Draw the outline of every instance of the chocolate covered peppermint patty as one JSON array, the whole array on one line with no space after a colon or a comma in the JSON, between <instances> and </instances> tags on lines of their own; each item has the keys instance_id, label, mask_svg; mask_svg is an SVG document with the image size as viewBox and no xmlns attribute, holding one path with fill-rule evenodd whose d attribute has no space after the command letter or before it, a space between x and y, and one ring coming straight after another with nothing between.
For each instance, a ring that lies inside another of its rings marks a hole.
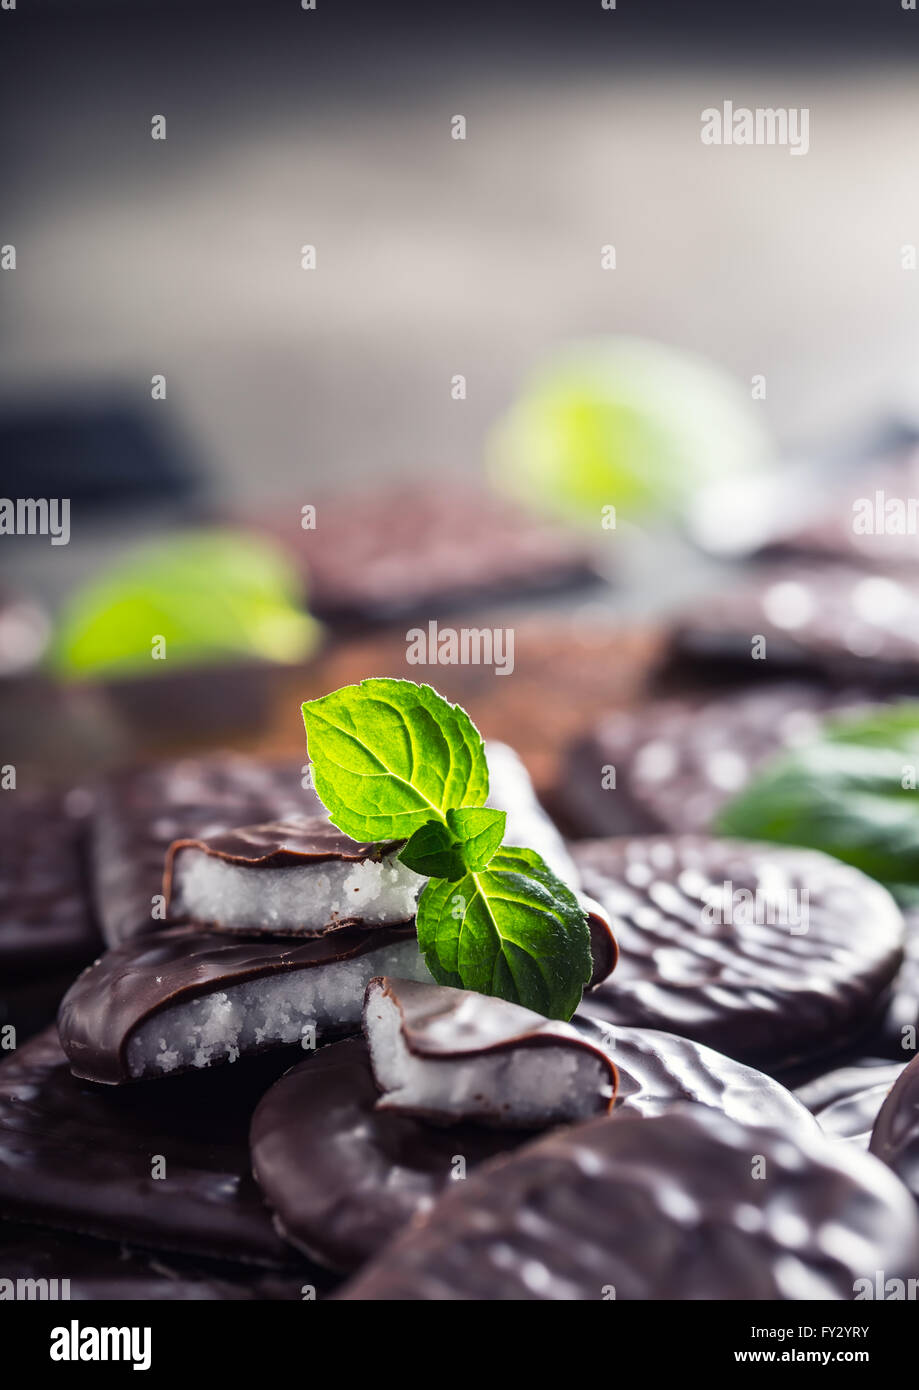
<instances>
[{"instance_id":1,"label":"chocolate covered peppermint patty","mask_svg":"<svg viewBox=\"0 0 919 1390\"><path fill-rule=\"evenodd\" d=\"M919 1219L905 1190L871 1156L812 1134L741 1125L716 1111L694 1105L651 1119L618 1115L558 1131L489 1164L445 1193L434 1207L382 1251L336 1296L345 1300L452 1301L695 1299L751 1300L852 1299L859 1279L873 1278L876 1269L906 1280L919 1272Z\"/></svg>"},{"instance_id":2,"label":"chocolate covered peppermint patty","mask_svg":"<svg viewBox=\"0 0 919 1390\"><path fill-rule=\"evenodd\" d=\"M283 1234L300 1249L339 1271L356 1269L413 1219L427 1211L447 1187L485 1160L514 1150L536 1134L464 1122L445 1127L382 1107L366 1044L356 1039L330 1045L292 1069L268 1091L258 1106L252 1125L253 1170ZM578 1015L573 1024L585 1042L607 1051L619 1074L615 1113L651 1117L688 1101L718 1109L743 1122L777 1126L789 1135L817 1129L812 1116L785 1088L765 1075L692 1042L656 1031L613 1027Z\"/></svg>"},{"instance_id":3,"label":"chocolate covered peppermint patty","mask_svg":"<svg viewBox=\"0 0 919 1390\"><path fill-rule=\"evenodd\" d=\"M174 1078L167 1087L100 1088L76 1078L52 1028L8 1056L0 1065L0 1213L1 1217L161 1250L182 1251L239 1261L285 1265L292 1253L277 1234L250 1173L247 1134L252 1111L259 1097L291 1060L291 1051L240 1061L234 1068Z\"/></svg>"},{"instance_id":4,"label":"chocolate covered peppermint patty","mask_svg":"<svg viewBox=\"0 0 919 1390\"><path fill-rule=\"evenodd\" d=\"M437 1124L474 1123L501 1128L532 1129L584 1119L610 1111L616 1088L616 1070L606 1051L586 1040L575 1028L506 1001L470 991L396 978L377 978L368 985L362 1020L379 1094L377 1109L412 1115Z\"/></svg>"},{"instance_id":5,"label":"chocolate covered peppermint patty","mask_svg":"<svg viewBox=\"0 0 919 1390\"><path fill-rule=\"evenodd\" d=\"M901 914L887 891L860 872L818 852L689 836L653 836L582 842L573 851L585 888L607 910L621 953L616 973L589 995L589 1013L619 1024L657 1028L692 1038L736 1058L776 1070L840 1048L870 1024L902 958L904 928Z\"/></svg>"},{"instance_id":6,"label":"chocolate covered peppermint patty","mask_svg":"<svg viewBox=\"0 0 919 1390\"><path fill-rule=\"evenodd\" d=\"M282 523L261 523L286 544L305 572L310 612L336 627L359 628L415 618L423 622L468 603L555 592L583 586L597 579L596 561L580 535L526 512L501 497L477 487L466 477L460 487L439 479L437 487L412 486L350 492L347 498L319 504L315 529L302 529L299 503Z\"/></svg>"},{"instance_id":7,"label":"chocolate covered peppermint patty","mask_svg":"<svg viewBox=\"0 0 919 1390\"><path fill-rule=\"evenodd\" d=\"M702 702L698 698L661 700L640 709L610 713L571 747L551 796L551 806L573 835L595 836L655 832L703 832L709 829L717 812L744 787L764 760L813 736L825 715L865 708L859 693L831 692L800 684L764 684L759 688Z\"/></svg>"},{"instance_id":8,"label":"chocolate covered peppermint patty","mask_svg":"<svg viewBox=\"0 0 919 1390\"><path fill-rule=\"evenodd\" d=\"M529 1137L525 1132L492 1130L477 1125L433 1126L413 1117L377 1109L378 1092L365 1042L357 1038L328 1045L287 1073L267 1092L254 1114L251 1133L252 1169L266 1200L276 1214L277 1229L300 1250L332 1269L351 1271L378 1250L414 1216L430 1207L446 1184L484 1160L514 1148Z\"/></svg>"},{"instance_id":9,"label":"chocolate covered peppermint patty","mask_svg":"<svg viewBox=\"0 0 919 1390\"><path fill-rule=\"evenodd\" d=\"M324 809L313 791L302 786L304 761L267 765L236 754L224 753L141 766L116 775L98 787L91 831L93 893L104 938L110 947L168 926L163 903L163 870L169 844L179 839L205 839L235 827L305 815L325 815Z\"/></svg>"},{"instance_id":10,"label":"chocolate covered peppermint patty","mask_svg":"<svg viewBox=\"0 0 919 1390\"><path fill-rule=\"evenodd\" d=\"M919 1058L915 1058L903 1070L881 1106L870 1139L870 1150L893 1170L910 1191L915 1199L919 1202Z\"/></svg>"},{"instance_id":11,"label":"chocolate covered peppermint patty","mask_svg":"<svg viewBox=\"0 0 919 1390\"><path fill-rule=\"evenodd\" d=\"M175 920L190 920L229 932L300 936L353 925L377 926L408 922L414 915L417 896L425 880L398 860L400 844L360 844L343 835L324 817L315 816L228 831L203 839L184 839L173 843L167 855L164 881L167 915Z\"/></svg>"},{"instance_id":12,"label":"chocolate covered peppermint patty","mask_svg":"<svg viewBox=\"0 0 919 1390\"><path fill-rule=\"evenodd\" d=\"M192 921L222 930L252 934L303 935L347 925L385 926L410 920L426 879L400 862L401 841L357 842L335 829L325 812L178 840L167 851L163 887L167 920ZM510 747L492 742L487 749L490 785L488 804L506 811L505 842L535 847L560 877L573 884L577 874L559 833L539 805L525 767Z\"/></svg>"},{"instance_id":13,"label":"chocolate covered peppermint patty","mask_svg":"<svg viewBox=\"0 0 919 1390\"><path fill-rule=\"evenodd\" d=\"M430 979L419 951L411 921L400 928L346 929L289 943L264 939L240 940L190 927L173 928L108 952L78 978L62 1002L58 1020L61 1043L76 1075L99 1083L114 1084L232 1062L240 1056L303 1041L307 1045L357 1030L367 981L383 971Z\"/></svg>"},{"instance_id":14,"label":"chocolate covered peppermint patty","mask_svg":"<svg viewBox=\"0 0 919 1390\"><path fill-rule=\"evenodd\" d=\"M912 577L831 565L773 570L750 587L725 588L696 605L676 622L671 637L671 661L697 677L707 674L746 675L751 678L786 671L808 671L831 680L853 680L872 686L896 685L905 691L919 689L919 584Z\"/></svg>"},{"instance_id":15,"label":"chocolate covered peppermint patty","mask_svg":"<svg viewBox=\"0 0 919 1390\"><path fill-rule=\"evenodd\" d=\"M793 1134L802 1128L813 1133L816 1121L803 1104L782 1084L766 1074L689 1039L653 1029L621 1027L590 1017L591 1000L589 996L571 1022L583 1038L606 1050L617 1069L618 1085L614 1107L616 1113L633 1113L649 1118L663 1113L684 1102L702 1105L722 1112L741 1123L771 1125Z\"/></svg>"}]
</instances>

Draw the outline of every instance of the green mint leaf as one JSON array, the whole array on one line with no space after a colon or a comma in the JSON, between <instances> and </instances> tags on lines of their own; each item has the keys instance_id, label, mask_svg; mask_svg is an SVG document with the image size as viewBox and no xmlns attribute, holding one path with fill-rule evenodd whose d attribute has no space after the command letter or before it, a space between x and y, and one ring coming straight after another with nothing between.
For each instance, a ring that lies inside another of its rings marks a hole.
<instances>
[{"instance_id":1,"label":"green mint leaf","mask_svg":"<svg viewBox=\"0 0 919 1390\"><path fill-rule=\"evenodd\" d=\"M529 849L500 848L483 871L469 873L454 883L434 879L425 886L418 903L417 924L419 946L436 981L517 1002L548 1017L567 1019L575 1012L592 971L588 919L573 893L554 875L539 855Z\"/></svg>"},{"instance_id":2,"label":"green mint leaf","mask_svg":"<svg viewBox=\"0 0 919 1390\"><path fill-rule=\"evenodd\" d=\"M894 885L919 884L919 703L905 702L868 716L829 721L814 740L768 764L741 794L720 811L718 829L727 835L817 848L851 864L884 883Z\"/></svg>"},{"instance_id":3,"label":"green mint leaf","mask_svg":"<svg viewBox=\"0 0 919 1390\"><path fill-rule=\"evenodd\" d=\"M447 825L461 844L462 856L467 869L474 872L485 868L499 848L505 832L507 813L489 808L464 807L447 812Z\"/></svg>"},{"instance_id":4,"label":"green mint leaf","mask_svg":"<svg viewBox=\"0 0 919 1390\"><path fill-rule=\"evenodd\" d=\"M446 812L446 823L432 821L418 829L403 848L398 858L418 874L453 881L462 878L467 872L484 869L500 845L506 825L506 813L488 808L462 808Z\"/></svg>"},{"instance_id":5,"label":"green mint leaf","mask_svg":"<svg viewBox=\"0 0 919 1390\"><path fill-rule=\"evenodd\" d=\"M488 772L482 739L466 713L437 694L431 687L406 680L382 678L366 680L305 703L302 707L315 788L334 823L344 833L361 842L408 839L430 820L446 823L446 811L459 807L481 807L488 796Z\"/></svg>"}]
</instances>

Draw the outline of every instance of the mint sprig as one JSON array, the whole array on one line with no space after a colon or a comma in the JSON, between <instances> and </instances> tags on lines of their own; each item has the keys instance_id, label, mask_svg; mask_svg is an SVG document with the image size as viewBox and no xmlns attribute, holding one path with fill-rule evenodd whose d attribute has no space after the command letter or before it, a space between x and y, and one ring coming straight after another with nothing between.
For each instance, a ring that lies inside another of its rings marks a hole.
<instances>
[{"instance_id":1,"label":"mint sprig","mask_svg":"<svg viewBox=\"0 0 919 1390\"><path fill-rule=\"evenodd\" d=\"M500 997L553 1017L568 1019L577 1007L592 969L587 915L572 892L533 849L501 847L506 813L483 805L488 795L488 771L482 739L466 713L425 685L387 678L366 680L302 705L315 788L336 827L359 841L405 840L399 859L429 880L419 900L417 918L419 946L436 981Z\"/></svg>"},{"instance_id":2,"label":"mint sprig","mask_svg":"<svg viewBox=\"0 0 919 1390\"><path fill-rule=\"evenodd\" d=\"M429 969L439 983L456 985L515 1002L550 1017L568 1019L579 1005L583 989L591 976L592 964L586 916L573 893L552 873L538 854L531 850L505 847L497 852L483 871L470 873L455 883L433 879L425 886L418 904L417 925L419 944Z\"/></svg>"}]
</instances>

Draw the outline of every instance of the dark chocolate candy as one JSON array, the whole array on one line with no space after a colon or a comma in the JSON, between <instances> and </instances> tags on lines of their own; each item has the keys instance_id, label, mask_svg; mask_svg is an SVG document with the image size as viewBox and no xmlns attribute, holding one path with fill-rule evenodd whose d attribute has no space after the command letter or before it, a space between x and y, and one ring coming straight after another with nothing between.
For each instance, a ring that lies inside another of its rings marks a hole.
<instances>
[{"instance_id":1,"label":"dark chocolate candy","mask_svg":"<svg viewBox=\"0 0 919 1390\"><path fill-rule=\"evenodd\" d=\"M444 1129L407 1116L375 1109L378 1095L365 1042L355 1039L329 1045L290 1071L265 1094L253 1117L251 1136L252 1170L276 1217L279 1230L301 1250L332 1269L354 1270L418 1213L430 1207L445 1184L482 1160L514 1148L529 1136L522 1131L497 1131L467 1124Z\"/></svg>"},{"instance_id":2,"label":"dark chocolate candy","mask_svg":"<svg viewBox=\"0 0 919 1390\"><path fill-rule=\"evenodd\" d=\"M745 672L748 677L784 671L808 671L832 680L855 680L870 686L894 685L906 690L919 690L919 582L914 577L835 566L777 569L758 581L755 587L724 588L678 620L671 635L671 659L701 676L707 665L713 674ZM765 659L754 659L754 639L765 638Z\"/></svg>"},{"instance_id":3,"label":"dark chocolate candy","mask_svg":"<svg viewBox=\"0 0 919 1390\"><path fill-rule=\"evenodd\" d=\"M63 795L19 789L0 792L0 972L5 986L11 977L59 972L85 964L99 950L100 940L90 903L84 868L83 845L90 798L78 788Z\"/></svg>"},{"instance_id":4,"label":"dark chocolate candy","mask_svg":"<svg viewBox=\"0 0 919 1390\"><path fill-rule=\"evenodd\" d=\"M103 934L110 947L169 925L169 921L154 915L154 903L162 893L165 856L174 840L205 838L242 824L272 821L298 815L325 814L316 793L302 786L302 762L267 765L239 755L226 753L143 766L116 775L99 788L92 826L93 890Z\"/></svg>"},{"instance_id":5,"label":"dark chocolate candy","mask_svg":"<svg viewBox=\"0 0 919 1390\"><path fill-rule=\"evenodd\" d=\"M43 1298L70 1301L213 1301L302 1300L312 1287L317 1293L327 1285L328 1274L308 1269L289 1273L219 1261L194 1261L186 1257L158 1254L102 1241L49 1231L4 1221L0 1225L0 1301Z\"/></svg>"},{"instance_id":6,"label":"dark chocolate candy","mask_svg":"<svg viewBox=\"0 0 919 1390\"><path fill-rule=\"evenodd\" d=\"M475 1123L497 1128L531 1128L589 1118L611 1110L618 1076L607 1049L588 1039L571 1026L499 998L433 983L382 977L368 983L362 1022L370 1050L376 1083L381 1092L378 1108L414 1115L434 1123ZM389 1028L397 1029L401 1055Z\"/></svg>"},{"instance_id":7,"label":"dark chocolate candy","mask_svg":"<svg viewBox=\"0 0 919 1390\"><path fill-rule=\"evenodd\" d=\"M400 842L358 843L344 835L323 814L220 832L210 837L174 841L166 857L164 883L167 916L175 920L188 920L233 933L302 936L352 925L377 925L414 916L415 900L423 881L394 860ZM310 890L315 880L283 877L292 870L312 870L326 881L335 864L350 866L368 863L373 867L383 861L387 883L398 877L405 886L396 903L400 916L391 911L381 924L379 908L367 893L359 893L356 884L339 884L337 895L325 887L321 915L317 915L317 895ZM213 868L246 871L248 888L245 911L241 911L238 884L224 887L217 907L212 889L190 889L189 871L193 878L203 859L214 861ZM284 885L284 907L277 891L267 895L264 886ZM273 875L273 879L255 880L259 874Z\"/></svg>"},{"instance_id":8,"label":"dark chocolate candy","mask_svg":"<svg viewBox=\"0 0 919 1390\"><path fill-rule=\"evenodd\" d=\"M281 1266L289 1262L291 1252L277 1234L250 1173L247 1134L254 1103L296 1054L290 1050L239 1062L231 1068L179 1077L163 1087L99 1088L74 1077L53 1029L47 1030L0 1063L0 1216L157 1249ZM154 1176L157 1155L162 1156L162 1176Z\"/></svg>"},{"instance_id":9,"label":"dark chocolate candy","mask_svg":"<svg viewBox=\"0 0 919 1390\"><path fill-rule=\"evenodd\" d=\"M799 684L765 684L759 688L706 701L675 699L656 702L642 709L611 713L571 747L550 804L572 836L601 836L645 832L692 833L707 831L720 808L746 785L757 768L769 757L810 737L827 714L854 711L866 703L855 694L833 693Z\"/></svg>"},{"instance_id":10,"label":"dark chocolate candy","mask_svg":"<svg viewBox=\"0 0 919 1390\"><path fill-rule=\"evenodd\" d=\"M591 993L585 1005L592 1015L620 1024L658 1028L697 1040L738 1059L775 1070L839 1048L869 1022L901 961L904 928L901 915L887 891L854 869L816 851L724 841L689 836L584 841L573 848L585 889L607 909L621 953L615 974Z\"/></svg>"},{"instance_id":11,"label":"dark chocolate candy","mask_svg":"<svg viewBox=\"0 0 919 1390\"><path fill-rule=\"evenodd\" d=\"M589 998L571 1021L582 1035L608 1051L617 1068L619 1080L614 1112L633 1113L648 1117L659 1115L682 1103L691 1102L719 1110L741 1123L771 1125L793 1134L802 1128L813 1133L815 1121L802 1103L780 1083L764 1073L691 1040L657 1030L614 1026L591 1017Z\"/></svg>"},{"instance_id":12,"label":"dark chocolate candy","mask_svg":"<svg viewBox=\"0 0 919 1390\"><path fill-rule=\"evenodd\" d=\"M129 1043L141 1024L170 1007L221 994L233 986L353 961L365 961L366 973L355 987L353 1003L337 1029L330 1023L325 1036L357 1031L366 982L380 971L410 964L399 959L400 948L410 947L418 957L413 921L400 928L342 929L333 933L283 942L266 938L238 939L232 935L202 932L193 927L174 927L151 938L128 943L106 953L80 975L62 1002L58 1022L61 1042L75 1074L98 1083L117 1085L135 1078L129 1064ZM199 1067L232 1060L232 1053L214 1043L214 1056ZM247 1051L279 1045L267 1026L265 1040ZM171 1052L176 1044L172 1036L164 1037L163 1053ZM176 1064L163 1065L162 1070L171 1074L186 1067ZM187 1027L179 1023L174 1031L184 1037Z\"/></svg>"},{"instance_id":13,"label":"dark chocolate candy","mask_svg":"<svg viewBox=\"0 0 919 1390\"><path fill-rule=\"evenodd\" d=\"M919 1274L919 1219L904 1189L865 1153L798 1130L793 1141L783 1129L744 1126L705 1106L692 1106L651 1119L617 1115L556 1132L487 1165L441 1197L437 1205L389 1245L335 1296L348 1300L438 1301L443 1300L749 1300L852 1299L859 1278L873 1278L877 1268L896 1278Z\"/></svg>"},{"instance_id":14,"label":"dark chocolate candy","mask_svg":"<svg viewBox=\"0 0 919 1390\"><path fill-rule=\"evenodd\" d=\"M416 1118L376 1108L378 1097L366 1044L356 1039L328 1046L286 1074L267 1092L256 1111L252 1128L253 1171L277 1217L279 1229L299 1248L333 1268L351 1271L373 1255L411 1219L428 1210L449 1181L488 1158L515 1150L528 1136L522 1132L490 1130L470 1124L444 1129ZM620 1074L615 1113L652 1117L686 1101L719 1109L741 1121L777 1126L790 1135L817 1130L813 1118L791 1094L771 1078L687 1040L649 1030L618 1028L576 1015L574 1024L587 1040L609 1050Z\"/></svg>"},{"instance_id":15,"label":"dark chocolate candy","mask_svg":"<svg viewBox=\"0 0 919 1390\"><path fill-rule=\"evenodd\" d=\"M597 580L594 558L580 535L536 516L464 479L462 485L411 486L356 493L318 505L316 529L302 530L299 504L291 509L291 521L268 527L286 543L305 573L310 611L328 623L352 629L414 618L426 621L468 603L563 591Z\"/></svg>"},{"instance_id":16,"label":"dark chocolate candy","mask_svg":"<svg viewBox=\"0 0 919 1390\"><path fill-rule=\"evenodd\" d=\"M853 1141L860 1147L867 1148L872 1130L882 1105L906 1064L871 1058L833 1070L798 1087L795 1094L817 1118L822 1130L832 1137Z\"/></svg>"},{"instance_id":17,"label":"dark chocolate candy","mask_svg":"<svg viewBox=\"0 0 919 1390\"><path fill-rule=\"evenodd\" d=\"M907 1187L915 1199L919 1202L919 1056L905 1067L881 1107L871 1135L870 1150L892 1169Z\"/></svg>"}]
</instances>

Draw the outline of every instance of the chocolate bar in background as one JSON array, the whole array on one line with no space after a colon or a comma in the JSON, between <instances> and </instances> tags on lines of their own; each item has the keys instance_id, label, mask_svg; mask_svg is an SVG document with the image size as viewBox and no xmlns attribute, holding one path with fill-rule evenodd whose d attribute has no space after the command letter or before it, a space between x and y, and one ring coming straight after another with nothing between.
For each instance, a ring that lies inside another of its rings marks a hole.
<instances>
[{"instance_id":1,"label":"chocolate bar in background","mask_svg":"<svg viewBox=\"0 0 919 1390\"><path fill-rule=\"evenodd\" d=\"M165 856L173 840L203 838L244 825L324 812L315 792L302 784L306 753L300 759L266 764L237 754L220 753L148 765L116 774L98 788L91 828L92 885L99 919L105 942L111 947L170 924L153 916L155 898L162 894Z\"/></svg>"},{"instance_id":2,"label":"chocolate bar in background","mask_svg":"<svg viewBox=\"0 0 919 1390\"><path fill-rule=\"evenodd\" d=\"M0 1064L0 1217L149 1248L284 1268L292 1263L292 1252L277 1234L250 1173L248 1134L250 1117L262 1092L303 1053L300 1049L284 1050L213 1072L170 1078L167 1084L104 1089L74 1078L53 1027L29 1041Z\"/></svg>"},{"instance_id":3,"label":"chocolate bar in background","mask_svg":"<svg viewBox=\"0 0 919 1390\"><path fill-rule=\"evenodd\" d=\"M0 977L5 985L13 978L47 976L86 964L98 951L100 940L89 899L85 859L87 824L92 804L91 795L81 787L62 792L21 787L0 792Z\"/></svg>"},{"instance_id":4,"label":"chocolate bar in background","mask_svg":"<svg viewBox=\"0 0 919 1390\"><path fill-rule=\"evenodd\" d=\"M889 573L840 565L769 568L751 584L722 588L677 617L670 630L670 647L661 678L686 682L750 679L792 674L825 681L832 685L851 682L867 687L919 694L919 574Z\"/></svg>"},{"instance_id":5,"label":"chocolate bar in background","mask_svg":"<svg viewBox=\"0 0 919 1390\"><path fill-rule=\"evenodd\" d=\"M292 502L287 513L263 520L247 515L245 521L281 540L303 572L308 610L337 630L354 630L389 623L434 618L467 605L556 594L583 588L596 582L601 575L596 552L578 532L526 512L515 504L466 480L461 486L446 480L434 487L420 481L412 485L358 492L316 503L315 529L303 529L300 502Z\"/></svg>"},{"instance_id":6,"label":"chocolate bar in background","mask_svg":"<svg viewBox=\"0 0 919 1390\"><path fill-rule=\"evenodd\" d=\"M610 713L570 746L556 785L546 798L548 807L565 831L573 838L660 832L701 832L709 829L718 810L747 785L759 766L774 755L809 739L827 716L863 712L870 702L859 691L832 690L796 683L773 684L767 681L733 694L656 701L637 709Z\"/></svg>"}]
</instances>

